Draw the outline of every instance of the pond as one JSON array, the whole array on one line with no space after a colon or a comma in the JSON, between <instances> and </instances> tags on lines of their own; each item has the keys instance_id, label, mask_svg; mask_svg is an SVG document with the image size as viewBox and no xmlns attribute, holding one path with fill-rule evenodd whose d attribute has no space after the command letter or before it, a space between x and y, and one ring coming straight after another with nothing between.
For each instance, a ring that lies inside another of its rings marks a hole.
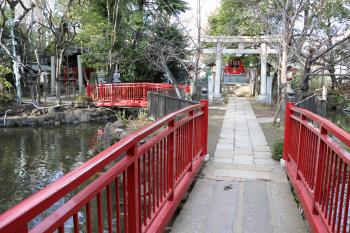
<instances>
[{"instance_id":1,"label":"pond","mask_svg":"<svg viewBox=\"0 0 350 233\"><path fill-rule=\"evenodd\" d=\"M14 128L0 129L0 214L27 197L31 194L44 187L61 177L68 172L79 166L94 155L89 153L89 149L93 148L97 141L97 130L106 124L80 124L78 125L65 125L57 127Z\"/></svg>"},{"instance_id":2,"label":"pond","mask_svg":"<svg viewBox=\"0 0 350 233\"><path fill-rule=\"evenodd\" d=\"M350 133L350 117L345 114L341 112L333 111L327 111L326 113L326 117L335 124L337 125L341 128Z\"/></svg>"}]
</instances>

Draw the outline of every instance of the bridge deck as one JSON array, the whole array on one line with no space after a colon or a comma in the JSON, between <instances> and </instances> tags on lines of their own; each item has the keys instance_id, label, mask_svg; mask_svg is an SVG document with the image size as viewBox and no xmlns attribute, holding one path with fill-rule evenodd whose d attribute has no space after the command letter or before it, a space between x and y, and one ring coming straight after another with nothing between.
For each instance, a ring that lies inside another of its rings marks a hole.
<instances>
[{"instance_id":1,"label":"bridge deck","mask_svg":"<svg viewBox=\"0 0 350 233\"><path fill-rule=\"evenodd\" d=\"M284 171L279 164L271 159L271 152L261 128L248 100L244 98L230 98L226 110L219 141L217 145L215 154L207 164L189 196L187 201L173 225L172 232L191 233L202 232L215 233L242 232L246 233L293 232L307 232L307 228L300 215Z\"/></svg>"}]
</instances>

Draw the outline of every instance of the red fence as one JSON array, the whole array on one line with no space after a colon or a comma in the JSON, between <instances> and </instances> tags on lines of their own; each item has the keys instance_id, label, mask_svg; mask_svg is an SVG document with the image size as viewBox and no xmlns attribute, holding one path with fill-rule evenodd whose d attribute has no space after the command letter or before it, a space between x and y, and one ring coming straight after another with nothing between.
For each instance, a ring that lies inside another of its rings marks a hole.
<instances>
[{"instance_id":1,"label":"red fence","mask_svg":"<svg viewBox=\"0 0 350 233\"><path fill-rule=\"evenodd\" d=\"M311 112L301 108L296 107L289 103L286 110L285 144L284 149L284 158L288 175L293 185L304 211L312 232L349 232L350 222L349 202L350 198L350 135L327 120Z\"/></svg>"},{"instance_id":2,"label":"red fence","mask_svg":"<svg viewBox=\"0 0 350 233\"><path fill-rule=\"evenodd\" d=\"M154 91L169 90L173 89L173 85L164 83L121 83L119 84L111 84L89 85L87 88L87 95L90 96L97 106L117 106L140 107L147 107L147 93L150 91ZM184 89L187 93L189 90L189 86L185 85L179 85L179 89Z\"/></svg>"},{"instance_id":3,"label":"red fence","mask_svg":"<svg viewBox=\"0 0 350 233\"><path fill-rule=\"evenodd\" d=\"M4 233L47 232L57 231L61 233L65 231L74 232L133 232L162 232L171 218L182 198L201 166L204 156L207 152L207 146L208 114L207 101L202 101L202 104L193 105L168 115L125 138L104 151L100 153L84 164L12 208L0 216L0 232ZM58 202L62 203L56 208Z\"/></svg>"}]
</instances>

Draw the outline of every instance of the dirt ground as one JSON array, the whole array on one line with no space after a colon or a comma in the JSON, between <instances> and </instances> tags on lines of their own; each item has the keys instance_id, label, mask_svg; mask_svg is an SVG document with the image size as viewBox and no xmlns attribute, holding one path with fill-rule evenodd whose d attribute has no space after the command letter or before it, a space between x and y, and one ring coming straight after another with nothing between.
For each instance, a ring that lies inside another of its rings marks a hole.
<instances>
[{"instance_id":1,"label":"dirt ground","mask_svg":"<svg viewBox=\"0 0 350 233\"><path fill-rule=\"evenodd\" d=\"M284 130L283 128L279 126L275 126L270 123L260 123L261 126L271 150L272 150L273 146L275 142L283 139L284 135ZM257 118L263 118L274 117L274 116L276 109L275 107L272 107L264 104L254 99L250 99L250 102L252 106L254 112Z\"/></svg>"},{"instance_id":2,"label":"dirt ground","mask_svg":"<svg viewBox=\"0 0 350 233\"><path fill-rule=\"evenodd\" d=\"M210 156L214 156L215 151L219 138L224 117L225 113L225 110L218 110L210 109L209 111L209 115L208 134L208 154L209 152Z\"/></svg>"}]
</instances>

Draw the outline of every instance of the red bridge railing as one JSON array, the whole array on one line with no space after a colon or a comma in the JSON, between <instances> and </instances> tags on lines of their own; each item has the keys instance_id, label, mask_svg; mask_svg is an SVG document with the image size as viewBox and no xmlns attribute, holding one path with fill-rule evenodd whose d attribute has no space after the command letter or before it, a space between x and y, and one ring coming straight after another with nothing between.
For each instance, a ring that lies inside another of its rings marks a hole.
<instances>
[{"instance_id":1,"label":"red bridge railing","mask_svg":"<svg viewBox=\"0 0 350 233\"><path fill-rule=\"evenodd\" d=\"M65 232L114 232L162 232L171 218L186 191L200 168L207 151L208 113L207 101L203 101L202 104L190 106L166 116L123 139L58 180L7 211L0 216L0 233L22 233ZM56 209L57 203L61 203Z\"/></svg>"},{"instance_id":2,"label":"red bridge railing","mask_svg":"<svg viewBox=\"0 0 350 233\"><path fill-rule=\"evenodd\" d=\"M156 91L169 90L173 89L173 85L164 83L119 83L117 84L107 84L91 85L87 86L87 95L91 97L93 102L95 102L97 106L117 106L140 107L147 107L147 93L150 91ZM179 89L184 89L185 93L189 91L189 85L179 85Z\"/></svg>"},{"instance_id":3,"label":"red bridge railing","mask_svg":"<svg viewBox=\"0 0 350 233\"><path fill-rule=\"evenodd\" d=\"M349 210L350 192L350 134L339 128L329 121L304 109L296 107L289 103L286 110L286 116L284 158L288 175L304 211L312 232L341 232L345 233L350 231L350 214Z\"/></svg>"}]
</instances>

